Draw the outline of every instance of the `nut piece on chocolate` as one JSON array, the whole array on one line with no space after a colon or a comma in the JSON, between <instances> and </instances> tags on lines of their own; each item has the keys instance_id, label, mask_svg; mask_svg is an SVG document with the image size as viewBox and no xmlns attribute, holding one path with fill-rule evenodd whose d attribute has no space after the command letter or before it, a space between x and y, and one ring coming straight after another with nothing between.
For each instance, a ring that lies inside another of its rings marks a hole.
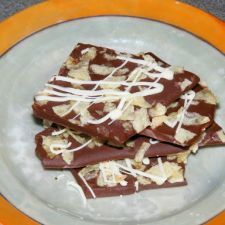
<instances>
[{"instance_id":1,"label":"nut piece on chocolate","mask_svg":"<svg viewBox=\"0 0 225 225\"><path fill-rule=\"evenodd\" d=\"M142 163L142 161L146 161L146 157L166 156L170 154L172 155L180 153L185 153L186 149L181 148L177 146L151 140L149 142L149 138L139 136L132 139L126 142L123 146L117 147L111 146L92 137L80 134L68 129L63 129L59 130L55 128L49 128L36 135L36 153L45 168L57 169L66 168L77 168L109 160L118 160L127 158L134 159L138 163Z\"/></svg>"},{"instance_id":2,"label":"nut piece on chocolate","mask_svg":"<svg viewBox=\"0 0 225 225\"><path fill-rule=\"evenodd\" d=\"M123 144L131 137L140 132L150 125L150 117L162 116L165 115L167 107L185 92L191 89L199 82L199 78L195 75L181 68L170 66L151 53L146 53L135 55L119 52L111 49L85 44L79 43L72 52L62 66L58 75L51 78L44 89L35 96L33 107L34 116L51 121L55 123L97 138L97 139L106 140L116 144Z\"/></svg>"},{"instance_id":3,"label":"nut piece on chocolate","mask_svg":"<svg viewBox=\"0 0 225 225\"><path fill-rule=\"evenodd\" d=\"M183 146L190 146L194 144L200 137L205 130L212 124L214 120L214 116L216 108L216 98L208 88L197 85L194 89L189 91L183 95L180 99L176 101L167 107L167 111L165 115L152 118L151 126L150 126L140 133L146 136L155 138L159 140L172 143Z\"/></svg>"},{"instance_id":4,"label":"nut piece on chocolate","mask_svg":"<svg viewBox=\"0 0 225 225\"><path fill-rule=\"evenodd\" d=\"M116 161L105 161L94 165L90 165L80 169L73 169L72 173L78 183L82 188L87 198L106 197L124 195L132 194L133 193L148 189L162 188L182 186L187 184L184 175L184 164L176 162L166 159L166 157L159 157L157 158L148 158L148 164L146 165L144 164L136 166L135 161L128 159Z\"/></svg>"}]
</instances>

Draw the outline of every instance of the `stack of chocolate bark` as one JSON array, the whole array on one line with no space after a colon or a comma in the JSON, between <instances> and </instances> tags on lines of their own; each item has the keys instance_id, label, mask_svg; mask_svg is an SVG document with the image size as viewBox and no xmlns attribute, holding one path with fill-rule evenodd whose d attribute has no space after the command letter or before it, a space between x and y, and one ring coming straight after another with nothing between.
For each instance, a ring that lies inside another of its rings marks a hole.
<instances>
[{"instance_id":1,"label":"stack of chocolate bark","mask_svg":"<svg viewBox=\"0 0 225 225\"><path fill-rule=\"evenodd\" d=\"M36 135L36 153L45 169L70 169L87 198L91 198L131 194L146 189L181 186L187 184L184 174L188 156L192 152L196 152L199 147L210 145L220 145L225 143L225 135L222 129L214 120L215 111L217 106L217 99L204 83L194 74L185 70L181 67L171 66L151 53L129 54L102 47L79 43L61 67L58 75L54 76L45 84L45 88L35 96L33 106L34 116L43 119L45 130Z\"/></svg>"}]
</instances>

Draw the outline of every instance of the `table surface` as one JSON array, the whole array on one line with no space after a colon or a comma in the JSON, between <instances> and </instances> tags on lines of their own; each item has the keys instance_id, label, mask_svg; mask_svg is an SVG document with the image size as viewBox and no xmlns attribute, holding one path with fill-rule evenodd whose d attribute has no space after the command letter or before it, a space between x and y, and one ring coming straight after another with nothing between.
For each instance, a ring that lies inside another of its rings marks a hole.
<instances>
[{"instance_id":1,"label":"table surface","mask_svg":"<svg viewBox=\"0 0 225 225\"><path fill-rule=\"evenodd\" d=\"M200 8L205 11L212 14L221 19L225 21L225 0L179 0L179 1L187 3L196 7ZM30 6L38 3L44 1L42 0L0 0L0 21L23 9Z\"/></svg>"}]
</instances>

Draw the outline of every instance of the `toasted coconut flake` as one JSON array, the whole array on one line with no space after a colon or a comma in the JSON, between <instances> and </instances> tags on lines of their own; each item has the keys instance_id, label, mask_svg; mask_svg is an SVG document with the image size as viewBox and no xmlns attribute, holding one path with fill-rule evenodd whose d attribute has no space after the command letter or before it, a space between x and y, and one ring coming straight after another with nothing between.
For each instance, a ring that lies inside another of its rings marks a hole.
<instances>
[{"instance_id":1,"label":"toasted coconut flake","mask_svg":"<svg viewBox=\"0 0 225 225\"><path fill-rule=\"evenodd\" d=\"M140 132L150 125L150 122L148 114L146 109L142 108L135 111L135 119L132 121L133 127L138 134Z\"/></svg>"},{"instance_id":2,"label":"toasted coconut flake","mask_svg":"<svg viewBox=\"0 0 225 225\"><path fill-rule=\"evenodd\" d=\"M56 115L60 116L58 117L62 117L64 116L67 111L68 113L68 111L71 107L72 106L70 102L69 104L63 104L56 106L52 107L52 109Z\"/></svg>"},{"instance_id":3,"label":"toasted coconut flake","mask_svg":"<svg viewBox=\"0 0 225 225\"><path fill-rule=\"evenodd\" d=\"M123 122L122 125L125 130L125 132L129 132L129 131L133 130L133 128L132 123L127 121L128 122Z\"/></svg>"},{"instance_id":4,"label":"toasted coconut flake","mask_svg":"<svg viewBox=\"0 0 225 225\"><path fill-rule=\"evenodd\" d=\"M103 111L106 112L110 112L114 110L115 108L116 110L116 104L112 102L106 102L104 105Z\"/></svg>"},{"instance_id":5,"label":"toasted coconut flake","mask_svg":"<svg viewBox=\"0 0 225 225\"><path fill-rule=\"evenodd\" d=\"M119 118L119 120L123 120L127 121L127 120L131 121L129 120L134 120L135 118L134 107L133 105L129 105L123 113Z\"/></svg>"},{"instance_id":6,"label":"toasted coconut flake","mask_svg":"<svg viewBox=\"0 0 225 225\"><path fill-rule=\"evenodd\" d=\"M167 176L168 180L170 183L183 182L184 180L183 174L183 170L181 166L180 167L177 163L171 162L164 162L163 164L166 176Z\"/></svg>"},{"instance_id":7,"label":"toasted coconut flake","mask_svg":"<svg viewBox=\"0 0 225 225\"><path fill-rule=\"evenodd\" d=\"M165 115L166 111L167 110L165 106L160 103L157 103L153 108L149 109L149 115L152 117L160 116Z\"/></svg>"},{"instance_id":8,"label":"toasted coconut flake","mask_svg":"<svg viewBox=\"0 0 225 225\"><path fill-rule=\"evenodd\" d=\"M67 145L68 143L68 141L64 139L61 138L63 137L59 135L57 136L42 136L42 145L47 154L48 157L52 159L52 157L53 159L56 155L50 151L50 147L52 144L56 144Z\"/></svg>"},{"instance_id":9,"label":"toasted coconut flake","mask_svg":"<svg viewBox=\"0 0 225 225\"><path fill-rule=\"evenodd\" d=\"M72 69L68 72L68 76L74 78L74 79L83 80L91 80L90 76L89 75L88 66L83 66L81 67L76 69Z\"/></svg>"},{"instance_id":10,"label":"toasted coconut flake","mask_svg":"<svg viewBox=\"0 0 225 225\"><path fill-rule=\"evenodd\" d=\"M138 106L142 108L150 108L151 106L152 105L148 103L144 98L145 97L139 96L141 97L135 97L132 102L133 105Z\"/></svg>"},{"instance_id":11,"label":"toasted coconut flake","mask_svg":"<svg viewBox=\"0 0 225 225\"><path fill-rule=\"evenodd\" d=\"M138 175L137 178L137 180L140 184L145 185L151 184L152 182L150 178L148 178Z\"/></svg>"},{"instance_id":12,"label":"toasted coconut flake","mask_svg":"<svg viewBox=\"0 0 225 225\"><path fill-rule=\"evenodd\" d=\"M179 143L184 144L186 142L187 142L192 139L196 136L196 134L187 130L183 128L180 128L179 132L177 132L175 136L175 141L176 139Z\"/></svg>"},{"instance_id":13,"label":"toasted coconut flake","mask_svg":"<svg viewBox=\"0 0 225 225\"><path fill-rule=\"evenodd\" d=\"M146 151L150 148L151 144L146 142L143 142L142 144L135 155L134 160L135 162L140 163L141 163L145 155Z\"/></svg>"},{"instance_id":14,"label":"toasted coconut flake","mask_svg":"<svg viewBox=\"0 0 225 225\"><path fill-rule=\"evenodd\" d=\"M163 115L164 116L159 116L155 117L152 119L151 128L154 129L160 126L167 120L167 116Z\"/></svg>"},{"instance_id":15,"label":"toasted coconut flake","mask_svg":"<svg viewBox=\"0 0 225 225\"><path fill-rule=\"evenodd\" d=\"M183 125L199 125L207 123L210 121L209 117L200 115L199 113L193 112L186 112L183 120Z\"/></svg>"},{"instance_id":16,"label":"toasted coconut flake","mask_svg":"<svg viewBox=\"0 0 225 225\"><path fill-rule=\"evenodd\" d=\"M103 65L93 64L92 64L90 68L91 68L92 71L96 74L105 76L109 74L114 70L115 70L115 67L111 67Z\"/></svg>"},{"instance_id":17,"label":"toasted coconut flake","mask_svg":"<svg viewBox=\"0 0 225 225\"><path fill-rule=\"evenodd\" d=\"M70 165L74 157L74 156L73 152L66 152L66 151L61 154L63 155L61 155L63 160L69 165Z\"/></svg>"},{"instance_id":18,"label":"toasted coconut flake","mask_svg":"<svg viewBox=\"0 0 225 225\"><path fill-rule=\"evenodd\" d=\"M180 87L183 92L188 86L192 84L192 82L190 80L186 79L180 83L179 84Z\"/></svg>"},{"instance_id":19,"label":"toasted coconut flake","mask_svg":"<svg viewBox=\"0 0 225 225\"><path fill-rule=\"evenodd\" d=\"M196 93L194 100L200 100L204 101L209 104L215 104L213 105L217 104L217 99L215 95L207 88L205 88L200 91Z\"/></svg>"},{"instance_id":20,"label":"toasted coconut flake","mask_svg":"<svg viewBox=\"0 0 225 225\"><path fill-rule=\"evenodd\" d=\"M99 164L94 164L96 165L89 165L81 169L79 173L86 179L84 180L88 180L86 181L93 179L97 177L99 172Z\"/></svg>"}]
</instances>

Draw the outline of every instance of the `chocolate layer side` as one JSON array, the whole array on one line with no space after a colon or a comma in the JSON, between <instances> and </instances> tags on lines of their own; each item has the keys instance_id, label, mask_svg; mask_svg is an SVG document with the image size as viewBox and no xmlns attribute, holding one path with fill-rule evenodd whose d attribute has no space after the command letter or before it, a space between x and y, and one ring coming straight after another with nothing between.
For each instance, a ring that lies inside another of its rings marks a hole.
<instances>
[{"instance_id":1,"label":"chocolate layer side","mask_svg":"<svg viewBox=\"0 0 225 225\"><path fill-rule=\"evenodd\" d=\"M137 137L132 140L128 145L132 145L131 147L127 146L122 147L118 148L108 145L104 143L100 146L96 146L92 147L87 146L78 151L73 152L72 160L69 164L63 159L61 154L57 155L48 154L46 150L43 145L43 137L51 137L52 133L58 129L53 128L49 128L36 135L36 153L42 162L44 168L50 168L54 169L65 168L77 168L92 164L95 164L102 161L112 160L116 160L128 158L133 159L137 153L140 149L143 143L149 143L149 139L145 137ZM166 156L170 154L174 154L181 153L186 151L186 149L173 145L161 142L153 144L149 144L149 148L145 151L144 157ZM70 150L71 149L81 145L82 144L78 142L70 135L66 137L62 135L57 135L63 139L67 142L71 142Z\"/></svg>"}]
</instances>

